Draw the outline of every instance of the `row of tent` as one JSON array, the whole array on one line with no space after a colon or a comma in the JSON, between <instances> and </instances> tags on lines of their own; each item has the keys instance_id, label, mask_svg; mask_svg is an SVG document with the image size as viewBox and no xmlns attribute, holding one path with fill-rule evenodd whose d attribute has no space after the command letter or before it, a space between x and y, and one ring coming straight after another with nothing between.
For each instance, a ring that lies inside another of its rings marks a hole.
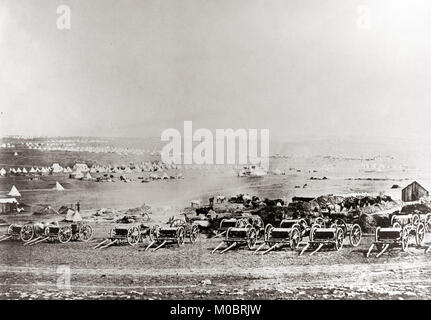
<instances>
[{"instance_id":1,"label":"row of tent","mask_svg":"<svg viewBox=\"0 0 431 320\"><path fill-rule=\"evenodd\" d=\"M19 191L14 184L11 188L10 193L9 191L8 196L13 197L21 197L21 193ZM51 189L58 191L63 191L65 190L63 186L57 181L56 180L56 185Z\"/></svg>"},{"instance_id":2,"label":"row of tent","mask_svg":"<svg viewBox=\"0 0 431 320\"><path fill-rule=\"evenodd\" d=\"M178 169L178 166L174 164L167 164L160 161L155 162L146 162L139 165L132 165L128 166L124 165L105 166L99 165L93 165L90 169L86 164L80 163L75 164L73 168L67 167L63 167L57 163L53 163L51 167L32 167L28 169L24 167L22 168L9 168L9 174L34 174L41 173L39 174L48 173L74 173L74 174L90 172L91 173L122 173L145 172L150 172L167 170L172 169ZM8 173L4 168L0 168L0 176L4 176Z\"/></svg>"},{"instance_id":3,"label":"row of tent","mask_svg":"<svg viewBox=\"0 0 431 320\"><path fill-rule=\"evenodd\" d=\"M37 168L32 167L29 169L25 168L25 167L21 168L17 167L19 168L9 168L9 175L10 174L47 174L52 172L55 173L71 173L73 170L69 167L58 169L57 170L49 167L40 167L42 168L36 167ZM4 168L0 168L0 176L5 176L8 172Z\"/></svg>"},{"instance_id":4,"label":"row of tent","mask_svg":"<svg viewBox=\"0 0 431 320\"><path fill-rule=\"evenodd\" d=\"M39 144L31 143L25 143L26 147L30 149L45 151L59 151L80 152L103 153L114 153L122 155L130 155L128 154L140 155L149 154L153 156L160 155L160 151L155 149L149 149L127 148L116 147L108 146L77 146L73 144L69 143L37 143ZM12 146L6 146L5 144L4 148L12 148Z\"/></svg>"}]
</instances>

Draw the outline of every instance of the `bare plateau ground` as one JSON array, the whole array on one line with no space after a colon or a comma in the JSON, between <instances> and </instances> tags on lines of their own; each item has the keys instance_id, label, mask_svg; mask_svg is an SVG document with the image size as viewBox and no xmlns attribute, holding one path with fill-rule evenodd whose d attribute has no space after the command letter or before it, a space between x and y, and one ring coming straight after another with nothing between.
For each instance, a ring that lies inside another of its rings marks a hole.
<instances>
[{"instance_id":1,"label":"bare plateau ground","mask_svg":"<svg viewBox=\"0 0 431 320\"><path fill-rule=\"evenodd\" d=\"M72 242L66 244L52 243L42 243L32 247L26 247L20 242L0 242L0 298L7 299L207 299L429 299L431 292L431 271L430 256L424 254L424 248L417 248L412 245L406 253L396 248L379 258L364 256L373 237L364 238L360 246L356 248L350 247L347 240L344 247L338 253L329 248L312 256L307 252L301 257L297 252L286 249L258 256L243 247L223 254L211 254L211 250L220 242L216 239L209 239L203 236L194 244L185 243L182 247L172 245L154 252L145 251L145 242L136 247L116 246L100 250L91 249L101 240L101 236L110 226L102 223L95 225L95 239L88 243ZM64 268L70 268L70 287L64 286Z\"/></svg>"},{"instance_id":2,"label":"bare plateau ground","mask_svg":"<svg viewBox=\"0 0 431 320\"><path fill-rule=\"evenodd\" d=\"M7 299L254 299L428 299L431 295L431 255L424 255L424 249L411 246L406 253L397 248L390 251L379 258L364 256L373 238L367 236L357 248L349 247L347 239L343 250L336 252L330 249L311 256L308 252L301 256L288 249L274 252L261 256L242 248L221 255L209 253L220 241L202 236L195 245L186 243L183 247L169 246L156 252L144 251L145 243L135 247L117 246L102 250L92 250L93 246L106 237L113 223L106 221L90 221L94 229L94 239L89 243L71 242L66 244L42 243L32 247L24 247L21 242L0 242L0 299ZM258 179L236 178L232 171L207 170L184 170L184 180L158 181L148 183L130 182L101 183L70 179L65 175L42 176L39 180L30 180L25 177L0 177L0 191L5 194L15 184L22 193L21 202L28 205L26 214L0 216L3 224L0 234L4 233L8 222L25 222L36 219L51 220L60 217L35 216L31 214L34 208L49 205L56 209L80 200L85 220L100 208L132 208L146 203L153 208L152 223L165 223L168 217L179 212L194 199L208 200L208 196L216 194L233 195L242 192L264 197L290 199L294 196L318 196L323 194L384 193L399 199L401 189L390 189L393 184L405 185L418 178L427 187L431 182L431 173L418 168L406 169L398 164L346 159L324 158L280 160L277 166L287 173L282 176L268 176ZM61 271L70 267L70 287L64 287ZM21 165L30 166L47 157L30 158L31 153ZM65 192L56 192L51 189L58 180L65 188ZM367 169L371 162L384 169L371 171ZM320 177L327 176L327 180L310 180L311 176ZM10 161L9 156L2 165L19 165ZM61 162L61 155L49 160ZM426 243L431 243L431 236L427 234Z\"/></svg>"}]
</instances>

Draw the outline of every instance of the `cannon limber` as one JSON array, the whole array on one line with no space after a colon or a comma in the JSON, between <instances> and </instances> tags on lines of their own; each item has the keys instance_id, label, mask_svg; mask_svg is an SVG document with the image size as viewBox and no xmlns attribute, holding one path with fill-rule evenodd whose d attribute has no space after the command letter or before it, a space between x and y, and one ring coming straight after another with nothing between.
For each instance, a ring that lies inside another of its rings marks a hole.
<instances>
[{"instance_id":1,"label":"cannon limber","mask_svg":"<svg viewBox=\"0 0 431 320\"><path fill-rule=\"evenodd\" d=\"M351 246L353 247L357 247L359 245L362 238L362 230L359 224L357 223L346 223L344 219L337 218L331 223L331 227L339 227L343 230L344 236L345 237L349 237L349 241Z\"/></svg>"},{"instance_id":2,"label":"cannon limber","mask_svg":"<svg viewBox=\"0 0 431 320\"><path fill-rule=\"evenodd\" d=\"M265 225L264 242L256 249L255 253L259 252L266 244L269 248L262 252L263 255L273 250L281 248L287 246L294 250L298 248L301 241L304 236L306 236L310 229L305 219L283 219L278 227L274 227L273 225L269 224Z\"/></svg>"},{"instance_id":3,"label":"cannon limber","mask_svg":"<svg viewBox=\"0 0 431 320\"><path fill-rule=\"evenodd\" d=\"M323 246L329 246L335 248L336 251L339 251L343 246L345 236L342 228L334 224L329 227L325 227L320 225L314 224L310 230L308 243L304 247L300 252L299 255L301 255L310 247L314 250L310 253L312 255L319 251Z\"/></svg>"},{"instance_id":4,"label":"cannon limber","mask_svg":"<svg viewBox=\"0 0 431 320\"><path fill-rule=\"evenodd\" d=\"M227 219L222 219L220 222L219 229L218 227L217 234L212 238L217 238L222 236L226 234L227 230L231 227L240 227L243 223L245 226L245 220L241 218L240 219L234 218L229 218Z\"/></svg>"},{"instance_id":5,"label":"cannon limber","mask_svg":"<svg viewBox=\"0 0 431 320\"><path fill-rule=\"evenodd\" d=\"M415 241L417 246L422 246L424 241L426 229L425 225L417 215L396 215L391 218L392 226L388 227L377 227L375 233L375 240L371 245L365 257L369 257L375 246L378 251L377 258L379 257L390 248L401 247L402 251L406 251L409 245L410 237L415 236Z\"/></svg>"},{"instance_id":6,"label":"cannon limber","mask_svg":"<svg viewBox=\"0 0 431 320\"><path fill-rule=\"evenodd\" d=\"M242 217L237 225L232 227L229 227L226 231L225 237L223 241L213 249L211 253L215 253L225 243L227 247L219 253L224 253L231 249L235 247L246 245L250 251L254 249L257 241L264 233L264 224L262 219L258 216Z\"/></svg>"},{"instance_id":7,"label":"cannon limber","mask_svg":"<svg viewBox=\"0 0 431 320\"><path fill-rule=\"evenodd\" d=\"M37 236L26 242L24 245L34 245L43 242L55 242L66 243L70 241L79 241L88 242L92 237L93 231L92 227L88 224L81 222L74 223L69 223L60 225L58 224L35 224L33 228L34 232Z\"/></svg>"},{"instance_id":8,"label":"cannon limber","mask_svg":"<svg viewBox=\"0 0 431 320\"><path fill-rule=\"evenodd\" d=\"M143 242L147 237L153 242L154 235L157 231L158 227L157 225L151 226L147 226L143 224L128 227L126 226L115 226L110 230L109 237L105 239L101 242L96 245L93 249L102 249L107 248L113 245L122 244L127 244L131 246L136 246L139 242Z\"/></svg>"},{"instance_id":9,"label":"cannon limber","mask_svg":"<svg viewBox=\"0 0 431 320\"><path fill-rule=\"evenodd\" d=\"M200 231L199 226L188 219L186 215L182 218L178 218L172 217L168 222L168 226L164 226L156 229L154 233L154 236L150 244L146 247L145 252L155 244L158 245L152 251L156 251L161 248L170 243L176 245L181 246L185 243L185 239L188 238L191 244L193 244L197 241Z\"/></svg>"},{"instance_id":10,"label":"cannon limber","mask_svg":"<svg viewBox=\"0 0 431 320\"><path fill-rule=\"evenodd\" d=\"M35 235L35 232L33 224L27 223L29 224L12 224L8 226L7 233L4 235L0 236L0 243L1 241L12 240L22 240L23 242L27 242L31 240L32 240Z\"/></svg>"}]
</instances>

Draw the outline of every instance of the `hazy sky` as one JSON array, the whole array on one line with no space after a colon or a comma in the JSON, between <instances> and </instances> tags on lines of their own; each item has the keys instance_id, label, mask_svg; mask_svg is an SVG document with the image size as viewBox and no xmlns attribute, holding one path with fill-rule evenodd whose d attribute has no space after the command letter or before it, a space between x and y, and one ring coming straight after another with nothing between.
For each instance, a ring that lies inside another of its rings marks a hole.
<instances>
[{"instance_id":1,"label":"hazy sky","mask_svg":"<svg viewBox=\"0 0 431 320\"><path fill-rule=\"evenodd\" d=\"M324 135L349 135L365 137L431 135L431 1L388 0L384 1L238 0L142 0L131 1L107 0L40 0L0 0L0 134L48 135L157 136L167 127L182 128L183 120L192 120L195 127L222 128L269 128L273 139L288 140L300 136L315 138ZM71 7L71 30L57 30L57 5L65 4Z\"/></svg>"}]
</instances>

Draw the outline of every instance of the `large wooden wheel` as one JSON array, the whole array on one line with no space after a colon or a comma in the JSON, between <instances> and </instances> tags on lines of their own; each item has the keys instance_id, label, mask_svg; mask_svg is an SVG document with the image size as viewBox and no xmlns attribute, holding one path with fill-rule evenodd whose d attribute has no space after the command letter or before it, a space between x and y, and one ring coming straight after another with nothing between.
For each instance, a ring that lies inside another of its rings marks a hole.
<instances>
[{"instance_id":1,"label":"large wooden wheel","mask_svg":"<svg viewBox=\"0 0 431 320\"><path fill-rule=\"evenodd\" d=\"M409 236L409 232L408 228L404 227L401 232L401 239L402 251L406 251L408 247Z\"/></svg>"},{"instance_id":2,"label":"large wooden wheel","mask_svg":"<svg viewBox=\"0 0 431 320\"><path fill-rule=\"evenodd\" d=\"M27 242L34 238L34 230L33 225L29 224L26 224L22 226L20 233L20 237L23 242Z\"/></svg>"},{"instance_id":3,"label":"large wooden wheel","mask_svg":"<svg viewBox=\"0 0 431 320\"><path fill-rule=\"evenodd\" d=\"M354 224L351 229L350 231L349 238L350 243L353 247L357 247L359 244L361 240L362 236L362 232L361 228L358 224Z\"/></svg>"},{"instance_id":4,"label":"large wooden wheel","mask_svg":"<svg viewBox=\"0 0 431 320\"><path fill-rule=\"evenodd\" d=\"M190 241L191 243L195 243L196 242L199 235L199 229L198 225L194 224L196 225L192 225L191 227L190 236L189 234Z\"/></svg>"},{"instance_id":5,"label":"large wooden wheel","mask_svg":"<svg viewBox=\"0 0 431 320\"><path fill-rule=\"evenodd\" d=\"M429 212L427 215L426 213L425 222L425 231L427 232L431 232L431 215Z\"/></svg>"},{"instance_id":6,"label":"large wooden wheel","mask_svg":"<svg viewBox=\"0 0 431 320\"><path fill-rule=\"evenodd\" d=\"M111 239L115 238L116 234L116 229L114 226L110 231L110 239Z\"/></svg>"},{"instance_id":7,"label":"large wooden wheel","mask_svg":"<svg viewBox=\"0 0 431 320\"><path fill-rule=\"evenodd\" d=\"M59 242L64 243L66 243L70 241L73 235L72 230L70 226L63 226L65 227L60 227L58 233L58 238ZM49 226L47 229L48 230Z\"/></svg>"},{"instance_id":8,"label":"large wooden wheel","mask_svg":"<svg viewBox=\"0 0 431 320\"><path fill-rule=\"evenodd\" d=\"M310 241L313 241L314 237L315 230L321 228L321 225L319 224L313 224L310 229L309 238Z\"/></svg>"},{"instance_id":9,"label":"large wooden wheel","mask_svg":"<svg viewBox=\"0 0 431 320\"><path fill-rule=\"evenodd\" d=\"M335 247L338 252L343 246L344 238L344 233L342 229L343 228L337 228L335 232Z\"/></svg>"},{"instance_id":10,"label":"large wooden wheel","mask_svg":"<svg viewBox=\"0 0 431 320\"><path fill-rule=\"evenodd\" d=\"M132 227L130 227L127 232L127 242L130 244L128 245L134 246L138 244L140 239L140 231L138 227L134 226Z\"/></svg>"},{"instance_id":11,"label":"large wooden wheel","mask_svg":"<svg viewBox=\"0 0 431 320\"><path fill-rule=\"evenodd\" d=\"M185 230L183 226L180 226L177 231L177 240L178 246L182 246L184 244L185 236Z\"/></svg>"},{"instance_id":12,"label":"large wooden wheel","mask_svg":"<svg viewBox=\"0 0 431 320\"><path fill-rule=\"evenodd\" d=\"M256 244L257 238L257 233L255 229L253 228L249 228L247 231L247 245L250 250L254 249Z\"/></svg>"},{"instance_id":13,"label":"large wooden wheel","mask_svg":"<svg viewBox=\"0 0 431 320\"><path fill-rule=\"evenodd\" d=\"M333 224L334 227L338 227L342 229L345 236L346 235L347 235L348 230L347 229L347 225L343 219L336 219Z\"/></svg>"},{"instance_id":14,"label":"large wooden wheel","mask_svg":"<svg viewBox=\"0 0 431 320\"><path fill-rule=\"evenodd\" d=\"M415 234L416 245L418 246L422 246L424 241L425 235L425 228L426 230L424 223L420 222L419 222L416 227Z\"/></svg>"},{"instance_id":15,"label":"large wooden wheel","mask_svg":"<svg viewBox=\"0 0 431 320\"><path fill-rule=\"evenodd\" d=\"M91 240L93 234L93 230L91 226L87 224L83 224L79 227L78 234L78 239L84 242L89 242L87 241Z\"/></svg>"},{"instance_id":16,"label":"large wooden wheel","mask_svg":"<svg viewBox=\"0 0 431 320\"><path fill-rule=\"evenodd\" d=\"M9 225L7 231L7 235L12 235L14 224L10 224L12 225Z\"/></svg>"},{"instance_id":17,"label":"large wooden wheel","mask_svg":"<svg viewBox=\"0 0 431 320\"><path fill-rule=\"evenodd\" d=\"M272 231L274 228L271 224L267 224L265 227L264 232L264 240L265 242L269 240L271 236L272 232Z\"/></svg>"},{"instance_id":18,"label":"large wooden wheel","mask_svg":"<svg viewBox=\"0 0 431 320\"><path fill-rule=\"evenodd\" d=\"M293 251L294 250L298 249L299 245L302 240L301 232L300 232L299 228L295 227L293 228L292 229L290 235L290 247Z\"/></svg>"},{"instance_id":19,"label":"large wooden wheel","mask_svg":"<svg viewBox=\"0 0 431 320\"><path fill-rule=\"evenodd\" d=\"M156 241L159 235L160 227L159 225L153 225L155 226L151 226L149 232L149 237L150 241Z\"/></svg>"}]
</instances>

